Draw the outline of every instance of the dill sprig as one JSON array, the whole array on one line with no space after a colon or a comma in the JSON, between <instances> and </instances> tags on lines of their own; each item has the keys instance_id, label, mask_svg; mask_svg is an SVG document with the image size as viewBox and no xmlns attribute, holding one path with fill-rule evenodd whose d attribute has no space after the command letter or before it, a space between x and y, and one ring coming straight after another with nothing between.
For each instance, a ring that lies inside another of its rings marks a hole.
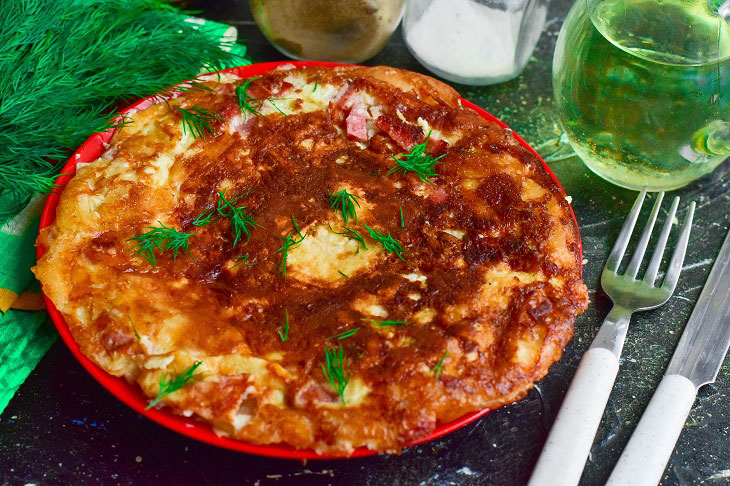
<instances>
[{"instance_id":1,"label":"dill sprig","mask_svg":"<svg viewBox=\"0 0 730 486\"><path fill-rule=\"evenodd\" d=\"M232 268L236 268L242 265L249 267L253 266L256 262L248 262L250 255L247 253L243 255L238 255L234 260L238 261L236 262L238 263L234 264Z\"/></svg>"},{"instance_id":2,"label":"dill sprig","mask_svg":"<svg viewBox=\"0 0 730 486\"><path fill-rule=\"evenodd\" d=\"M360 207L357 195L350 193L345 189L344 189L328 195L331 207L335 212L340 211L342 215L345 224L347 224L349 218L354 219L356 223L358 221L355 206Z\"/></svg>"},{"instance_id":3,"label":"dill sprig","mask_svg":"<svg viewBox=\"0 0 730 486\"><path fill-rule=\"evenodd\" d=\"M329 340L341 340L350 337L359 331L360 327L357 327L343 332L337 335L332 336L327 339Z\"/></svg>"},{"instance_id":4,"label":"dill sprig","mask_svg":"<svg viewBox=\"0 0 730 486\"><path fill-rule=\"evenodd\" d=\"M188 239L193 233L183 233L169 227L158 221L161 227L155 227L149 226L150 230L142 234L133 236L129 241L135 241L137 246L136 254L140 254L152 264L152 266L156 266L156 258L155 251L159 249L162 250L173 250L173 260L176 259L179 250L188 251Z\"/></svg>"},{"instance_id":5,"label":"dill sprig","mask_svg":"<svg viewBox=\"0 0 730 486\"><path fill-rule=\"evenodd\" d=\"M303 239L304 237L301 232L297 223L296 220L292 214L291 216L291 220L297 234Z\"/></svg>"},{"instance_id":6,"label":"dill sprig","mask_svg":"<svg viewBox=\"0 0 730 486\"><path fill-rule=\"evenodd\" d=\"M334 230L328 222L329 229L334 233L345 236L347 238L357 241L361 245L364 250L368 250L367 249L366 243L361 233L353 229L343 225L343 232L339 232ZM358 246L356 253L359 253L360 246Z\"/></svg>"},{"instance_id":7,"label":"dill sprig","mask_svg":"<svg viewBox=\"0 0 730 486\"><path fill-rule=\"evenodd\" d=\"M219 215L231 220L231 228L234 239L233 247L236 246L242 235L246 235L246 241L250 240L250 229L260 227L251 216L243 211L248 206L234 206L235 203L241 196L233 201L226 199L224 191L219 191L219 201L216 210Z\"/></svg>"},{"instance_id":8,"label":"dill sprig","mask_svg":"<svg viewBox=\"0 0 730 486\"><path fill-rule=\"evenodd\" d=\"M193 137L205 139L205 133L206 131L214 135L214 131L210 124L214 120L218 120L222 119L219 115L203 107L198 106L194 106L188 109L177 106L176 108L182 115L182 122L183 132L185 135L189 131Z\"/></svg>"},{"instance_id":9,"label":"dill sprig","mask_svg":"<svg viewBox=\"0 0 730 486\"><path fill-rule=\"evenodd\" d=\"M339 272L344 278L349 279L349 276L340 270L338 270L338 274Z\"/></svg>"},{"instance_id":10,"label":"dill sprig","mask_svg":"<svg viewBox=\"0 0 730 486\"><path fill-rule=\"evenodd\" d=\"M400 207L400 219L401 227L404 228L405 226L405 222L404 215L402 207Z\"/></svg>"},{"instance_id":11,"label":"dill sprig","mask_svg":"<svg viewBox=\"0 0 730 486\"><path fill-rule=\"evenodd\" d=\"M383 246L387 253L395 253L397 257L403 261L405 261L402 255L404 250L400 243L393 238L389 233L386 235L380 232L369 227L363 222L363 225L368 231L371 238L379 243Z\"/></svg>"},{"instance_id":12,"label":"dill sprig","mask_svg":"<svg viewBox=\"0 0 730 486\"><path fill-rule=\"evenodd\" d=\"M130 316L127 316L130 322L135 338L139 341L141 340L141 338L135 326L134 322Z\"/></svg>"},{"instance_id":13,"label":"dill sprig","mask_svg":"<svg viewBox=\"0 0 730 486\"><path fill-rule=\"evenodd\" d=\"M0 147L0 224L12 217L27 204L34 193L52 191L56 176L71 153L92 133L101 132L116 124L114 108L120 103L159 92L181 80L195 77L203 64L206 71L249 63L243 55L219 47L233 47L235 42L223 41L212 29L185 21L187 15L162 2L146 0L98 0L91 2L72 0L3 0L0 22ZM174 46L174 49L161 49L161 46Z\"/></svg>"},{"instance_id":14,"label":"dill sprig","mask_svg":"<svg viewBox=\"0 0 730 486\"><path fill-rule=\"evenodd\" d=\"M275 251L278 253L283 253L279 265L278 270L282 277L286 277L287 263L290 250L298 246L305 238L308 234L300 235L298 241L295 236L290 232L284 238L284 242L280 248Z\"/></svg>"},{"instance_id":15,"label":"dill sprig","mask_svg":"<svg viewBox=\"0 0 730 486\"><path fill-rule=\"evenodd\" d=\"M278 333L282 342L286 341L288 337L289 333L289 322L288 311L286 308L284 312L285 316L284 321L282 327L282 329L278 330Z\"/></svg>"},{"instance_id":16,"label":"dill sprig","mask_svg":"<svg viewBox=\"0 0 730 486\"><path fill-rule=\"evenodd\" d=\"M248 78L242 85L236 87L235 92L239 103L239 107L244 116L244 120L248 113L252 114L255 116L261 116L260 112L264 103L267 101L280 113L285 116L288 115L278 107L273 101L278 101L283 99L281 98L268 98L262 99L251 97L248 93L248 88L252 82L259 78L259 77Z\"/></svg>"},{"instance_id":17,"label":"dill sprig","mask_svg":"<svg viewBox=\"0 0 730 486\"><path fill-rule=\"evenodd\" d=\"M435 158L425 153L427 143L431 134L429 131L426 141L420 144L415 145L410 153L390 157L396 161L397 165L390 169L387 174L389 175L394 172L402 170L404 175L408 172L415 172L422 181L432 185L435 185L427 178L439 176L434 169L439 162L439 160L445 156L445 154Z\"/></svg>"},{"instance_id":18,"label":"dill sprig","mask_svg":"<svg viewBox=\"0 0 730 486\"><path fill-rule=\"evenodd\" d=\"M379 328L390 327L402 325L406 325L409 324L405 321L399 320L385 320L379 321L374 319L368 318L362 318L362 320L367 322Z\"/></svg>"},{"instance_id":19,"label":"dill sprig","mask_svg":"<svg viewBox=\"0 0 730 486\"><path fill-rule=\"evenodd\" d=\"M446 351L442 358L437 362L431 370L432 373L435 381L439 381L438 380L443 370L444 362L445 360L449 355L448 351Z\"/></svg>"},{"instance_id":20,"label":"dill sprig","mask_svg":"<svg viewBox=\"0 0 730 486\"><path fill-rule=\"evenodd\" d=\"M344 391L349 381L349 377L344 368L344 353L341 343L338 349L325 349L325 362L321 366L324 375L339 395L343 405L346 405Z\"/></svg>"},{"instance_id":21,"label":"dill sprig","mask_svg":"<svg viewBox=\"0 0 730 486\"><path fill-rule=\"evenodd\" d=\"M214 215L216 211L215 209L207 211L204 211L191 223L195 226L201 227L210 224Z\"/></svg>"},{"instance_id":22,"label":"dill sprig","mask_svg":"<svg viewBox=\"0 0 730 486\"><path fill-rule=\"evenodd\" d=\"M169 379L166 374L160 378L158 395L145 409L149 409L155 406L162 398L191 384L201 376L199 375L194 375L195 370L202 364L202 361L195 361L193 365L172 379Z\"/></svg>"}]
</instances>

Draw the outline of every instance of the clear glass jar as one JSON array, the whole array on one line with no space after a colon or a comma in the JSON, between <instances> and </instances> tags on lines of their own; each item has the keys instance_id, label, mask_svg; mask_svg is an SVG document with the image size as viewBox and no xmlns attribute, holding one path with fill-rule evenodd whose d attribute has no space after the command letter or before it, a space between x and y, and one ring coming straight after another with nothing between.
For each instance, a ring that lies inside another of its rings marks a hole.
<instances>
[{"instance_id":1,"label":"clear glass jar","mask_svg":"<svg viewBox=\"0 0 730 486\"><path fill-rule=\"evenodd\" d=\"M373 57L384 47L399 23L403 13L405 0L250 0L250 5L254 19L271 44L284 54L295 59L321 60L358 63Z\"/></svg>"},{"instance_id":2,"label":"clear glass jar","mask_svg":"<svg viewBox=\"0 0 730 486\"><path fill-rule=\"evenodd\" d=\"M548 0L410 0L404 17L403 30L407 47L421 64L438 76L459 83L471 85L486 85L507 81L519 75L533 51L542 31L547 14Z\"/></svg>"}]
</instances>

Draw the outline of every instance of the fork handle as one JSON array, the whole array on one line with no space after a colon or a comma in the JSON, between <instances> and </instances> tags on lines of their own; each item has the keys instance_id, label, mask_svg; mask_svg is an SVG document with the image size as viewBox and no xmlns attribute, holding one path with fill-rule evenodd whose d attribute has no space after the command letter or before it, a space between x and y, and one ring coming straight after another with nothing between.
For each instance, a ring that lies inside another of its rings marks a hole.
<instances>
[{"instance_id":1,"label":"fork handle","mask_svg":"<svg viewBox=\"0 0 730 486\"><path fill-rule=\"evenodd\" d=\"M697 389L690 380L680 375L665 375L658 386L611 475L606 486L642 486L658 484L669 460L697 394Z\"/></svg>"},{"instance_id":2,"label":"fork handle","mask_svg":"<svg viewBox=\"0 0 730 486\"><path fill-rule=\"evenodd\" d=\"M618 357L606 348L591 348L583 356L543 448L536 466L531 476L528 486L577 485L579 481L594 438L619 369Z\"/></svg>"}]
</instances>

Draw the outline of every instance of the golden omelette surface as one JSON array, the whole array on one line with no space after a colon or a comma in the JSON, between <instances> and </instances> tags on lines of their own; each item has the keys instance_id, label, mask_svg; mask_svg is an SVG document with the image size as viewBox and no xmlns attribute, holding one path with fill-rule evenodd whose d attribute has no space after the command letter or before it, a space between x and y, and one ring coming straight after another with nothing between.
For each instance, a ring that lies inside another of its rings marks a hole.
<instances>
[{"instance_id":1,"label":"golden omelette surface","mask_svg":"<svg viewBox=\"0 0 730 486\"><path fill-rule=\"evenodd\" d=\"M358 446L393 452L467 412L504 405L521 398L560 356L572 333L574 318L587 306L578 232L564 196L537 159L514 140L511 133L461 107L456 91L430 78L390 67L280 69L248 82L245 94L257 113L242 111L235 90L246 81L230 74L203 78L210 91L193 90L133 114L98 161L82 166L63 191L54 224L41 232L38 243L49 248L34 270L49 297L63 315L82 352L108 372L137 383L152 400L162 384L201 362L190 384L163 397L159 405L208 421L221 433L255 443L283 442L322 453L349 455ZM155 266L142 256L131 238L162 225L188 234L189 251L157 250ZM425 142L427 152L440 159L427 183L414 172L389 172L398 156ZM220 191L257 223L235 244L230 218L216 214ZM199 137L183 129L182 114L192 108L207 108L215 117ZM329 195L344 189L357 197L356 221L333 209ZM326 351L342 355L339 381L325 375ZM367 226L397 241L403 252L390 252L368 234ZM347 237L345 226L363 235L363 242ZM193 222L212 211L209 224L197 227ZM295 245L282 252L287 235ZM305 239L297 234L292 217Z\"/></svg>"}]
</instances>

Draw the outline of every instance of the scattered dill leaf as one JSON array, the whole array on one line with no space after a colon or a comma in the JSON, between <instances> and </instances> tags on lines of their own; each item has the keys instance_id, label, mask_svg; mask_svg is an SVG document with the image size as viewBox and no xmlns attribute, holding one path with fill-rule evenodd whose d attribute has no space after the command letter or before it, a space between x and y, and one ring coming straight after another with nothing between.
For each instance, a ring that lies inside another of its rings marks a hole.
<instances>
[{"instance_id":1,"label":"scattered dill leaf","mask_svg":"<svg viewBox=\"0 0 730 486\"><path fill-rule=\"evenodd\" d=\"M409 324L405 321L399 320L387 320L379 321L374 319L368 318L362 318L362 320L367 322L379 328L387 327L391 327L401 325L405 325Z\"/></svg>"},{"instance_id":2,"label":"scattered dill leaf","mask_svg":"<svg viewBox=\"0 0 730 486\"><path fill-rule=\"evenodd\" d=\"M370 237L374 240L378 242L383 246L387 253L395 253L397 257L403 261L405 261L402 255L404 250L400 243L393 238L389 233L385 235L369 227L363 223L363 226L368 230Z\"/></svg>"},{"instance_id":3,"label":"scattered dill leaf","mask_svg":"<svg viewBox=\"0 0 730 486\"><path fill-rule=\"evenodd\" d=\"M347 238L352 239L356 241L361 245L363 249L367 250L366 242L365 242L364 238L361 233L353 229L343 225L343 232L339 232L334 230L328 222L329 229L334 233L345 236ZM360 247L358 246L356 253L359 253Z\"/></svg>"},{"instance_id":4,"label":"scattered dill leaf","mask_svg":"<svg viewBox=\"0 0 730 486\"><path fill-rule=\"evenodd\" d=\"M400 208L400 217L401 227L403 228L405 227L405 223L403 210L401 206Z\"/></svg>"},{"instance_id":5,"label":"scattered dill leaf","mask_svg":"<svg viewBox=\"0 0 730 486\"><path fill-rule=\"evenodd\" d=\"M131 317L129 316L127 316L129 320L134 333L135 338L139 341L141 340L141 338L137 331L137 330Z\"/></svg>"},{"instance_id":6,"label":"scattered dill leaf","mask_svg":"<svg viewBox=\"0 0 730 486\"><path fill-rule=\"evenodd\" d=\"M214 209L209 211L204 211L191 223L195 226L201 227L210 224L213 216L216 211Z\"/></svg>"},{"instance_id":7,"label":"scattered dill leaf","mask_svg":"<svg viewBox=\"0 0 730 486\"><path fill-rule=\"evenodd\" d=\"M165 374L161 377L159 385L159 391L157 396L145 409L149 409L153 407L164 397L193 383L200 375L194 375L195 370L202 364L202 361L195 361L193 365L172 379L169 379Z\"/></svg>"},{"instance_id":8,"label":"scattered dill leaf","mask_svg":"<svg viewBox=\"0 0 730 486\"><path fill-rule=\"evenodd\" d=\"M349 377L344 368L344 353L341 343L338 349L325 349L325 362L321 366L324 375L339 395L343 405L346 405L344 391L349 381Z\"/></svg>"},{"instance_id":9,"label":"scattered dill leaf","mask_svg":"<svg viewBox=\"0 0 730 486\"><path fill-rule=\"evenodd\" d=\"M306 234L302 236L297 240L295 236L289 233L284 237L284 242L280 248L275 251L278 253L282 253L282 255L278 269L279 273L284 277L286 276L287 263L289 254L289 251L299 245L304 240L307 235Z\"/></svg>"},{"instance_id":10,"label":"scattered dill leaf","mask_svg":"<svg viewBox=\"0 0 730 486\"><path fill-rule=\"evenodd\" d=\"M444 362L445 360L449 355L448 351L446 351L442 358L439 361L431 370L431 371L434 376L434 380L437 382L443 370Z\"/></svg>"},{"instance_id":11,"label":"scattered dill leaf","mask_svg":"<svg viewBox=\"0 0 730 486\"><path fill-rule=\"evenodd\" d=\"M315 80L314 86L312 90L312 94L313 93L317 90L318 86L318 75Z\"/></svg>"},{"instance_id":12,"label":"scattered dill leaf","mask_svg":"<svg viewBox=\"0 0 730 486\"><path fill-rule=\"evenodd\" d=\"M430 131L425 142L415 145L410 153L404 154L397 156L390 156L396 161L397 165L390 169L387 174L389 175L394 172L402 170L404 175L408 172L415 172L422 181L432 185L435 185L427 178L439 176L434 169L441 159L445 154L435 158L425 153L428 140L430 137L431 133Z\"/></svg>"},{"instance_id":13,"label":"scattered dill leaf","mask_svg":"<svg viewBox=\"0 0 730 486\"><path fill-rule=\"evenodd\" d=\"M252 266L256 263L254 262L247 262L248 259L249 261L250 255L247 253L243 255L239 255L234 259L238 262L231 268L236 268L242 265L248 266L248 267Z\"/></svg>"},{"instance_id":14,"label":"scattered dill leaf","mask_svg":"<svg viewBox=\"0 0 730 486\"><path fill-rule=\"evenodd\" d=\"M295 219L293 215L292 214L291 218L293 225L297 233L300 237L300 238L304 238Z\"/></svg>"},{"instance_id":15,"label":"scattered dill leaf","mask_svg":"<svg viewBox=\"0 0 730 486\"><path fill-rule=\"evenodd\" d=\"M288 337L289 331L289 322L288 311L286 308L284 312L285 313L285 317L284 322L282 326L282 329L278 330L278 333L282 342L286 341Z\"/></svg>"},{"instance_id":16,"label":"scattered dill leaf","mask_svg":"<svg viewBox=\"0 0 730 486\"><path fill-rule=\"evenodd\" d=\"M205 132L208 132L214 135L214 131L210 124L214 120L221 120L220 116L204 107L194 106L188 109L177 106L176 108L182 115L182 125L184 134L190 133L193 137L205 139Z\"/></svg>"},{"instance_id":17,"label":"scattered dill leaf","mask_svg":"<svg viewBox=\"0 0 730 486\"><path fill-rule=\"evenodd\" d=\"M350 337L359 331L360 327L357 327L343 332L337 335L332 336L327 340L341 340Z\"/></svg>"},{"instance_id":18,"label":"scattered dill leaf","mask_svg":"<svg viewBox=\"0 0 730 486\"><path fill-rule=\"evenodd\" d=\"M236 95L238 99L240 109L244 116L248 113L258 116L260 115L259 111L250 103L257 101L255 98L250 97L247 93L248 88L251 83L259 77L248 78L242 85L236 87Z\"/></svg>"},{"instance_id":19,"label":"scattered dill leaf","mask_svg":"<svg viewBox=\"0 0 730 486\"><path fill-rule=\"evenodd\" d=\"M345 188L329 195L331 207L335 212L340 211L342 215L345 224L347 224L349 218L354 219L357 223L357 215L355 206L360 207L357 196L348 192Z\"/></svg>"},{"instance_id":20,"label":"scattered dill leaf","mask_svg":"<svg viewBox=\"0 0 730 486\"><path fill-rule=\"evenodd\" d=\"M154 266L156 266L156 258L155 251L159 249L162 250L173 250L173 260L176 259L179 250L188 251L188 238L193 234L180 232L174 229L166 226L158 221L161 227L155 227L149 226L150 230L142 234L133 236L129 241L135 241L137 246L136 254L140 254Z\"/></svg>"},{"instance_id":21,"label":"scattered dill leaf","mask_svg":"<svg viewBox=\"0 0 730 486\"><path fill-rule=\"evenodd\" d=\"M235 236L233 246L235 247L243 234L246 236L246 241L250 240L250 228L255 228L260 227L251 216L243 211L248 206L234 206L237 199L233 200L226 199L224 192L219 191L219 201L217 207L217 213L226 218L230 219L232 234Z\"/></svg>"},{"instance_id":22,"label":"scattered dill leaf","mask_svg":"<svg viewBox=\"0 0 730 486\"><path fill-rule=\"evenodd\" d=\"M349 279L349 276L345 274L345 273L340 270L338 270L338 274L339 272L344 278Z\"/></svg>"}]
</instances>

